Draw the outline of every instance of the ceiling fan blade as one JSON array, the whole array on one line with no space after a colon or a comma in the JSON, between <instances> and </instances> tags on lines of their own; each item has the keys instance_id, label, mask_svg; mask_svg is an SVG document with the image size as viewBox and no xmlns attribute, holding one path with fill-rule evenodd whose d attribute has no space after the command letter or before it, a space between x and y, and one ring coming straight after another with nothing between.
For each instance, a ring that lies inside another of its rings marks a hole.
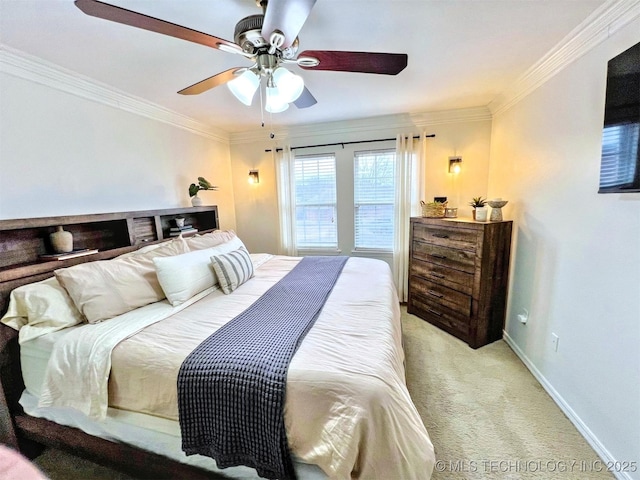
<instances>
[{"instance_id":1,"label":"ceiling fan blade","mask_svg":"<svg viewBox=\"0 0 640 480\"><path fill-rule=\"evenodd\" d=\"M300 97L293 102L299 109L311 107L317 103L317 101L310 91L305 87Z\"/></svg>"},{"instance_id":2,"label":"ceiling fan blade","mask_svg":"<svg viewBox=\"0 0 640 480\"><path fill-rule=\"evenodd\" d=\"M280 48L285 48L290 46L294 42L317 0L269 0L268 2L261 32L264 39L269 42L271 34L276 30L281 31L285 37L284 42Z\"/></svg>"},{"instance_id":3,"label":"ceiling fan blade","mask_svg":"<svg viewBox=\"0 0 640 480\"><path fill-rule=\"evenodd\" d=\"M235 43L204 33L195 30L129 10L95 0L75 0L75 5L83 12L88 15L126 25L178 38L210 47L223 50L238 53L242 53L242 49Z\"/></svg>"},{"instance_id":4,"label":"ceiling fan blade","mask_svg":"<svg viewBox=\"0 0 640 480\"><path fill-rule=\"evenodd\" d=\"M226 83L232 80L236 77L235 74L238 70L246 70L242 66L224 71L181 90L177 93L184 95L196 95L218 86Z\"/></svg>"},{"instance_id":5,"label":"ceiling fan blade","mask_svg":"<svg viewBox=\"0 0 640 480\"><path fill-rule=\"evenodd\" d=\"M335 51L328 51L308 50L298 54L299 66L304 69L313 70L322 70L354 72L378 74L395 75L399 73L407 66L408 58L406 54L363 52ZM311 57L316 59L320 62L317 66L305 65L304 61L304 57Z\"/></svg>"}]
</instances>

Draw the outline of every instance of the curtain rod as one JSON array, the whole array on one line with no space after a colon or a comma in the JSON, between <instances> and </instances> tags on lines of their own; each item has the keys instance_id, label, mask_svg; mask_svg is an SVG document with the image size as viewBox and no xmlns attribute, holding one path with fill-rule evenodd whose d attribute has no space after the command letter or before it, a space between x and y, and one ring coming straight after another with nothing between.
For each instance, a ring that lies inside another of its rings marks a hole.
<instances>
[{"instance_id":1,"label":"curtain rod","mask_svg":"<svg viewBox=\"0 0 640 480\"><path fill-rule=\"evenodd\" d=\"M322 144L302 146L295 147L291 147L291 150L295 150L300 149L317 147L334 146L341 145L344 149L344 145L363 143L369 143L376 142L389 141L396 140L396 138L389 138L385 139L368 140L356 141L342 142ZM424 136L427 138L432 138L436 136L435 134L429 134ZM282 148L276 148L276 152L279 152L283 150ZM265 152L272 152L272 149L265 149ZM416 139L420 138L420 136L414 136L411 138Z\"/></svg>"}]
</instances>

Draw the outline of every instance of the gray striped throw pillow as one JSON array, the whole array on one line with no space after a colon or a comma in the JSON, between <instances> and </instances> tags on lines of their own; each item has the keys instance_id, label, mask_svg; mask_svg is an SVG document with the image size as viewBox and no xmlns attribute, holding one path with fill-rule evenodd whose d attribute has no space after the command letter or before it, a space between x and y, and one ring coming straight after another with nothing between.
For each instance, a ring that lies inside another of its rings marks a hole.
<instances>
[{"instance_id":1,"label":"gray striped throw pillow","mask_svg":"<svg viewBox=\"0 0 640 480\"><path fill-rule=\"evenodd\" d=\"M243 247L226 254L213 256L212 255L211 260L213 268L217 276L219 284L225 294L229 294L252 277L254 273L253 263L247 250Z\"/></svg>"}]
</instances>

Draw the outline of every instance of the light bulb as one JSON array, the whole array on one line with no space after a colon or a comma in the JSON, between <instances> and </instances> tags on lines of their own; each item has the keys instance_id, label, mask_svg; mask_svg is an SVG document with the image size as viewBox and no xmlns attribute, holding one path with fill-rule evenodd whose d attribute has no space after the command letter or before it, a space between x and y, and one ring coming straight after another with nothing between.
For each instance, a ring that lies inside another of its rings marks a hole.
<instances>
[{"instance_id":1,"label":"light bulb","mask_svg":"<svg viewBox=\"0 0 640 480\"><path fill-rule=\"evenodd\" d=\"M228 88L239 101L248 106L250 106L254 95L259 86L259 77L247 68L243 73L227 83Z\"/></svg>"},{"instance_id":2,"label":"light bulb","mask_svg":"<svg viewBox=\"0 0 640 480\"><path fill-rule=\"evenodd\" d=\"M449 170L448 168L449 173L455 174L459 174L461 171L461 167L462 159L463 158L455 156L457 157L449 157Z\"/></svg>"}]
</instances>

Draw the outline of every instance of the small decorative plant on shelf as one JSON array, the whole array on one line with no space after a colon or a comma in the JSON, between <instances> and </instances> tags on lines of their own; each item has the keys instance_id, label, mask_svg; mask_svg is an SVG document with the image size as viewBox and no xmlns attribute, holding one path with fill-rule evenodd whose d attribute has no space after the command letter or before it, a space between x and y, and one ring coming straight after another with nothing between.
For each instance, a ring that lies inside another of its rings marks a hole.
<instances>
[{"instance_id":1,"label":"small decorative plant on shelf","mask_svg":"<svg viewBox=\"0 0 640 480\"><path fill-rule=\"evenodd\" d=\"M473 197L471 202L469 202L469 205L473 207L474 209L478 207L482 207L486 205L487 201L488 200L484 199L480 196L478 197Z\"/></svg>"},{"instance_id":2,"label":"small decorative plant on shelf","mask_svg":"<svg viewBox=\"0 0 640 480\"><path fill-rule=\"evenodd\" d=\"M487 202L488 201L480 196L476 197L473 197L471 202L469 202L469 205L473 207L473 219L476 220L476 209L486 207Z\"/></svg>"},{"instance_id":3,"label":"small decorative plant on shelf","mask_svg":"<svg viewBox=\"0 0 640 480\"><path fill-rule=\"evenodd\" d=\"M198 183L192 183L189 187L189 194L193 206L198 206L202 205L202 199L198 195L199 191L204 190L216 190L219 188L213 185L207 180L203 177L198 177Z\"/></svg>"}]
</instances>

